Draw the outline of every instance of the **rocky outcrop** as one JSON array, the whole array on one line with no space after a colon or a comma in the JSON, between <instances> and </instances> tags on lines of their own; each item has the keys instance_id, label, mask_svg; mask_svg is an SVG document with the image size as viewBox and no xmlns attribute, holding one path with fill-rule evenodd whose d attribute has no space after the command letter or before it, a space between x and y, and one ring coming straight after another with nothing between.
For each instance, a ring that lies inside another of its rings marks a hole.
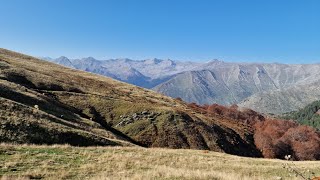
<instances>
[{"instance_id":1,"label":"rocky outcrop","mask_svg":"<svg viewBox=\"0 0 320 180\"><path fill-rule=\"evenodd\" d=\"M157 116L161 115L161 113L145 111L143 111L141 112L134 113L131 115L121 115L120 118L121 121L114 127L125 126L134 123L140 120L146 120L151 122L155 121L155 120Z\"/></svg>"}]
</instances>

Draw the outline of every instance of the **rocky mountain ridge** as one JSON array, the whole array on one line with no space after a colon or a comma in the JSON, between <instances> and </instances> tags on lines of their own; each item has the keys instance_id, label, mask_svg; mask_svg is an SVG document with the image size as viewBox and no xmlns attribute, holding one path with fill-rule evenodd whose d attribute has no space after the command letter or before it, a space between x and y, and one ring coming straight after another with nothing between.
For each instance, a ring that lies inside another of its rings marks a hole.
<instances>
[{"instance_id":1,"label":"rocky mountain ridge","mask_svg":"<svg viewBox=\"0 0 320 180\"><path fill-rule=\"evenodd\" d=\"M215 60L207 62L188 62L156 59L140 60L123 59L97 60L92 57L72 60L61 57L50 61L69 67L99 74L132 84L151 89L174 98L179 97L188 102L194 102L200 104L211 104L216 103L226 105L237 104L240 106L253 109L265 113L278 114L298 109L313 101L320 99L320 94L318 90L320 86L320 64L291 64L269 63L234 63Z\"/></svg>"}]
</instances>

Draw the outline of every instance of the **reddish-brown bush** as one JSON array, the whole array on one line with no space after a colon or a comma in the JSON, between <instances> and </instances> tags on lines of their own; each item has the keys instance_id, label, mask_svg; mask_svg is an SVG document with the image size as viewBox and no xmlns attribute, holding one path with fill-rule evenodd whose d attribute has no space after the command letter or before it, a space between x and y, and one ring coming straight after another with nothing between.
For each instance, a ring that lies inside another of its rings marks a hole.
<instances>
[{"instance_id":1,"label":"reddish-brown bush","mask_svg":"<svg viewBox=\"0 0 320 180\"><path fill-rule=\"evenodd\" d=\"M217 114L222 115L226 114L228 110L226 107L216 104L213 104L207 107L207 112L209 113L213 113Z\"/></svg>"},{"instance_id":2,"label":"reddish-brown bush","mask_svg":"<svg viewBox=\"0 0 320 180\"><path fill-rule=\"evenodd\" d=\"M217 116L215 115L222 116L229 120L241 121L246 123L249 125L254 125L257 121L262 121L266 118L260 114L250 109L245 109L241 111L239 110L237 105L233 105L229 107L224 106L216 104L208 105L207 104L203 105L199 105L195 103L192 103L188 104L188 107L196 111L201 113L206 114L209 116Z\"/></svg>"},{"instance_id":3,"label":"reddish-brown bush","mask_svg":"<svg viewBox=\"0 0 320 180\"><path fill-rule=\"evenodd\" d=\"M314 128L300 125L294 121L278 120L274 120L266 119L268 120L257 122L255 125L255 132L254 136L255 144L261 151L264 157L269 158L284 158L285 155L288 154L292 155L293 159L298 160L320 160L320 136L318 132Z\"/></svg>"},{"instance_id":4,"label":"reddish-brown bush","mask_svg":"<svg viewBox=\"0 0 320 180\"><path fill-rule=\"evenodd\" d=\"M237 105L233 105L229 107L222 106L217 104L214 104L207 107L207 112L216 114L221 115L229 119L241 121L245 122L252 125L256 123L256 121L260 121L264 120L264 117L258 113L252 110L248 109L244 109L243 111L239 111Z\"/></svg>"}]
</instances>

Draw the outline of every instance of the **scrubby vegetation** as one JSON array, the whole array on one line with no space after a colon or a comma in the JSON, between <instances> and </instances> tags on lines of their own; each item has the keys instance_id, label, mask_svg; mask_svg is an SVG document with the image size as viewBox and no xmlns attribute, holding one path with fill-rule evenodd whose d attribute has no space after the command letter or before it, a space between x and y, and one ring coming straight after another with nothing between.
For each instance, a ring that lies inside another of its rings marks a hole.
<instances>
[{"instance_id":1,"label":"scrubby vegetation","mask_svg":"<svg viewBox=\"0 0 320 180\"><path fill-rule=\"evenodd\" d=\"M301 109L302 110L286 113L280 117L280 118L295 120L302 124L303 124L314 127L318 129L320 129L320 101L316 101L312 103Z\"/></svg>"}]
</instances>

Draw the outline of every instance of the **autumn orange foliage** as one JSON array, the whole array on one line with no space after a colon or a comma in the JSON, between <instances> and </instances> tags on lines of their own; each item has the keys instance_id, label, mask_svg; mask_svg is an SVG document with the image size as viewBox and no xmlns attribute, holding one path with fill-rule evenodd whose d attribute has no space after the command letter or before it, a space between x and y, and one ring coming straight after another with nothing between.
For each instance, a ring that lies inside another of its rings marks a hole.
<instances>
[{"instance_id":1,"label":"autumn orange foliage","mask_svg":"<svg viewBox=\"0 0 320 180\"><path fill-rule=\"evenodd\" d=\"M264 120L266 121L257 122L255 125L255 132L254 134L255 144L259 150L260 149L264 157L269 158L278 158L283 159L285 155L291 155L294 160L320 160L320 135L318 131L312 127L301 125L293 121L284 120L268 119Z\"/></svg>"},{"instance_id":2,"label":"autumn orange foliage","mask_svg":"<svg viewBox=\"0 0 320 180\"><path fill-rule=\"evenodd\" d=\"M191 103L187 106L199 112L208 114L209 115L222 116L227 119L244 122L253 128L255 144L265 158L276 158L283 159L285 155L291 155L293 160L320 160L320 132L313 128L308 126L298 124L297 122L289 120L271 119L264 116L250 109L244 109L240 111L237 105L233 105L229 107L216 104L208 105L198 105L195 103Z\"/></svg>"},{"instance_id":3,"label":"autumn orange foliage","mask_svg":"<svg viewBox=\"0 0 320 180\"><path fill-rule=\"evenodd\" d=\"M229 107L223 106L218 104L206 105L199 105L195 103L191 103L187 105L189 106L188 107L192 108L197 111L203 113L205 113L209 115L217 115L222 116L230 120L235 120L245 122L249 124L254 125L257 121L261 121L265 120L265 117L258 113L250 109L244 109L241 111L238 110L238 106L237 105L233 105Z\"/></svg>"}]
</instances>

